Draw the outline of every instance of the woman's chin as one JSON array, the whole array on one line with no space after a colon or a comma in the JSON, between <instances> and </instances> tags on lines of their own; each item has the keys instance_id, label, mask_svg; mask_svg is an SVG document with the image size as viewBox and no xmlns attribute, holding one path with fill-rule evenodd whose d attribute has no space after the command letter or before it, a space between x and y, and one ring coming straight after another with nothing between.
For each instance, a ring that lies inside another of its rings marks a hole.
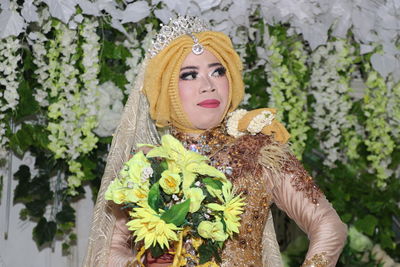
<instances>
[{"instance_id":1,"label":"woman's chin","mask_svg":"<svg viewBox=\"0 0 400 267\"><path fill-rule=\"evenodd\" d=\"M195 128L199 130L206 130L214 128L218 126L219 125L220 125L219 121L214 122L206 121L208 122L200 123L194 123L194 124L192 123Z\"/></svg>"}]
</instances>

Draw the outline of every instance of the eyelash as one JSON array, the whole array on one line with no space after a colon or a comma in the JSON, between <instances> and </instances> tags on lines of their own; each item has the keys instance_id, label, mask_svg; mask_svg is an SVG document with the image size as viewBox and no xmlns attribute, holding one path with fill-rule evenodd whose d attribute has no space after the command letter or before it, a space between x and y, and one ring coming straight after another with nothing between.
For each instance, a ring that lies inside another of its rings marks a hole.
<instances>
[{"instance_id":1,"label":"eyelash","mask_svg":"<svg viewBox=\"0 0 400 267\"><path fill-rule=\"evenodd\" d=\"M193 80L197 78L198 72L196 71L188 71L190 72L185 72L180 75L179 78L182 80ZM212 77L221 77L225 75L226 71L225 67L218 67L218 68L214 70L211 74ZM192 78L189 78L190 77Z\"/></svg>"}]
</instances>

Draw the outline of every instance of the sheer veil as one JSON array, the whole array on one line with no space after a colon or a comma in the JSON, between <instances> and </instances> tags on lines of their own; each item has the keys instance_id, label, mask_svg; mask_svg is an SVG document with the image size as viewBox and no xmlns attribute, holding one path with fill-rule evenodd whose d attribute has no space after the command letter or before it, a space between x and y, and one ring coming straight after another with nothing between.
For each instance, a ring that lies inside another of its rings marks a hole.
<instances>
[{"instance_id":1,"label":"sheer veil","mask_svg":"<svg viewBox=\"0 0 400 267\"><path fill-rule=\"evenodd\" d=\"M82 266L87 267L99 267L108 266L108 260L110 252L111 242L112 237L116 220L112 212L111 207L104 197L107 188L112 180L116 177L124 162L128 160L131 151L135 148L136 144L159 144L160 136L153 121L148 114L149 106L146 98L142 92L144 75L148 60L147 55L142 64L133 89L132 89L117 129L114 135L110 151L107 160L106 168L102 178L101 185L94 210L86 255L84 260ZM269 216L264 230L263 241L263 266L276 267L283 266L278 244L277 242L271 214Z\"/></svg>"},{"instance_id":2,"label":"sheer veil","mask_svg":"<svg viewBox=\"0 0 400 267\"><path fill-rule=\"evenodd\" d=\"M101 266L107 266L108 256L109 258L110 246L115 222L115 218L108 203L104 197L107 189L111 181L116 177L124 162L128 160L130 153L138 143L151 144L159 144L159 135L153 122L149 116L147 99L141 91L143 86L144 73L147 65L147 59L145 59L142 64L133 89L132 89L124 109L120 122L114 135L104 174L102 178L101 184L93 214L92 222L86 254L83 264L84 267Z\"/></svg>"}]
</instances>

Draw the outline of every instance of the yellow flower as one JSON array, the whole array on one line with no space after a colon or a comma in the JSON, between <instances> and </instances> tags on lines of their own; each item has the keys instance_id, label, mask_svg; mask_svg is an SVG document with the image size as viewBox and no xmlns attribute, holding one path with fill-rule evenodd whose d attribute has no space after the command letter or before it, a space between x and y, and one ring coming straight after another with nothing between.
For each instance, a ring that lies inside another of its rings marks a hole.
<instances>
[{"instance_id":1,"label":"yellow flower","mask_svg":"<svg viewBox=\"0 0 400 267\"><path fill-rule=\"evenodd\" d=\"M184 190L189 188L195 180L197 174L206 175L213 177L217 177L226 180L226 178L224 174L213 167L207 164L208 158L199 154L195 152L186 150L180 142L176 139L170 135L163 135L161 142L161 146L153 149L147 154L147 157L159 157L166 158L168 162L173 161L175 165L183 175L183 180L182 185Z\"/></svg>"},{"instance_id":2,"label":"yellow flower","mask_svg":"<svg viewBox=\"0 0 400 267\"><path fill-rule=\"evenodd\" d=\"M149 161L145 156L141 150L133 155L133 157L126 162L123 167L119 174L119 178L124 179L138 185L143 184L142 174L144 169L147 168L151 167L151 165Z\"/></svg>"},{"instance_id":3,"label":"yellow flower","mask_svg":"<svg viewBox=\"0 0 400 267\"><path fill-rule=\"evenodd\" d=\"M235 197L230 183L225 183L222 188L222 191L224 199L224 205L213 203L207 204L207 207L213 210L218 211L223 211L224 219L226 226L227 233L231 236L234 233L239 233L240 219L239 215L243 213L244 199L239 196Z\"/></svg>"},{"instance_id":4,"label":"yellow flower","mask_svg":"<svg viewBox=\"0 0 400 267\"><path fill-rule=\"evenodd\" d=\"M132 202L137 203L147 201L147 197L149 192L149 188L144 183L141 187L131 182L127 182L126 180L116 179L111 182L111 183L107 189L105 196L105 200L111 200L116 203L119 204L126 202Z\"/></svg>"},{"instance_id":5,"label":"yellow flower","mask_svg":"<svg viewBox=\"0 0 400 267\"><path fill-rule=\"evenodd\" d=\"M163 220L160 217L155 211L146 205L142 205L144 207L134 208L130 215L134 219L130 221L126 224L129 230L133 231L133 234L137 237L135 241L139 241L144 240L145 248L148 249L149 247L158 243L162 248L166 247L169 248L169 241L178 241L178 237L175 231L182 229L177 227L171 223L168 224Z\"/></svg>"},{"instance_id":6,"label":"yellow flower","mask_svg":"<svg viewBox=\"0 0 400 267\"><path fill-rule=\"evenodd\" d=\"M198 237L192 237L191 240L193 248L196 250L203 244L203 239Z\"/></svg>"},{"instance_id":7,"label":"yellow flower","mask_svg":"<svg viewBox=\"0 0 400 267\"><path fill-rule=\"evenodd\" d=\"M200 188L190 188L186 190L185 189L184 194L187 199L190 199L190 205L189 212L193 213L199 210L201 205L201 202L204 200L205 196Z\"/></svg>"},{"instance_id":8,"label":"yellow flower","mask_svg":"<svg viewBox=\"0 0 400 267\"><path fill-rule=\"evenodd\" d=\"M181 179L179 174L171 172L170 170L166 170L161 174L161 178L159 182L160 185L163 189L165 193L170 194L174 194L179 192L179 186L181 182Z\"/></svg>"},{"instance_id":9,"label":"yellow flower","mask_svg":"<svg viewBox=\"0 0 400 267\"><path fill-rule=\"evenodd\" d=\"M148 192L149 194L149 188L143 187L136 187L138 188L134 188L126 190L126 199L130 202L139 203L137 202L146 201L147 203Z\"/></svg>"},{"instance_id":10,"label":"yellow flower","mask_svg":"<svg viewBox=\"0 0 400 267\"><path fill-rule=\"evenodd\" d=\"M222 222L218 221L214 222L204 221L202 221L198 226L197 230L200 236L204 238L211 239L215 241L225 241L228 237L228 236L224 231Z\"/></svg>"},{"instance_id":11,"label":"yellow flower","mask_svg":"<svg viewBox=\"0 0 400 267\"><path fill-rule=\"evenodd\" d=\"M119 204L120 204L126 201L127 200L126 193L126 188L121 182L119 179L114 179L116 180L113 180L107 189L106 193L105 194L105 199L107 200L111 200L116 203Z\"/></svg>"}]
</instances>

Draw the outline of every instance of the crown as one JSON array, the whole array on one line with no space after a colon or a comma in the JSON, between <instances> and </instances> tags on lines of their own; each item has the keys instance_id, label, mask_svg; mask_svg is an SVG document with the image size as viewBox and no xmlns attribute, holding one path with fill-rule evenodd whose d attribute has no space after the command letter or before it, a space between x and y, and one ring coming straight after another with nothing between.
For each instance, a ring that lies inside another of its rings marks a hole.
<instances>
[{"instance_id":1,"label":"crown","mask_svg":"<svg viewBox=\"0 0 400 267\"><path fill-rule=\"evenodd\" d=\"M162 26L160 31L155 37L152 41L152 44L149 50L150 58L155 56L168 45L172 41L177 38L183 35L189 35L193 39L194 43L192 50L197 56L203 52L203 46L199 43L197 38L192 34L210 30L207 24L199 18L190 16L179 16L175 19L170 19L168 25L160 25Z\"/></svg>"}]
</instances>

